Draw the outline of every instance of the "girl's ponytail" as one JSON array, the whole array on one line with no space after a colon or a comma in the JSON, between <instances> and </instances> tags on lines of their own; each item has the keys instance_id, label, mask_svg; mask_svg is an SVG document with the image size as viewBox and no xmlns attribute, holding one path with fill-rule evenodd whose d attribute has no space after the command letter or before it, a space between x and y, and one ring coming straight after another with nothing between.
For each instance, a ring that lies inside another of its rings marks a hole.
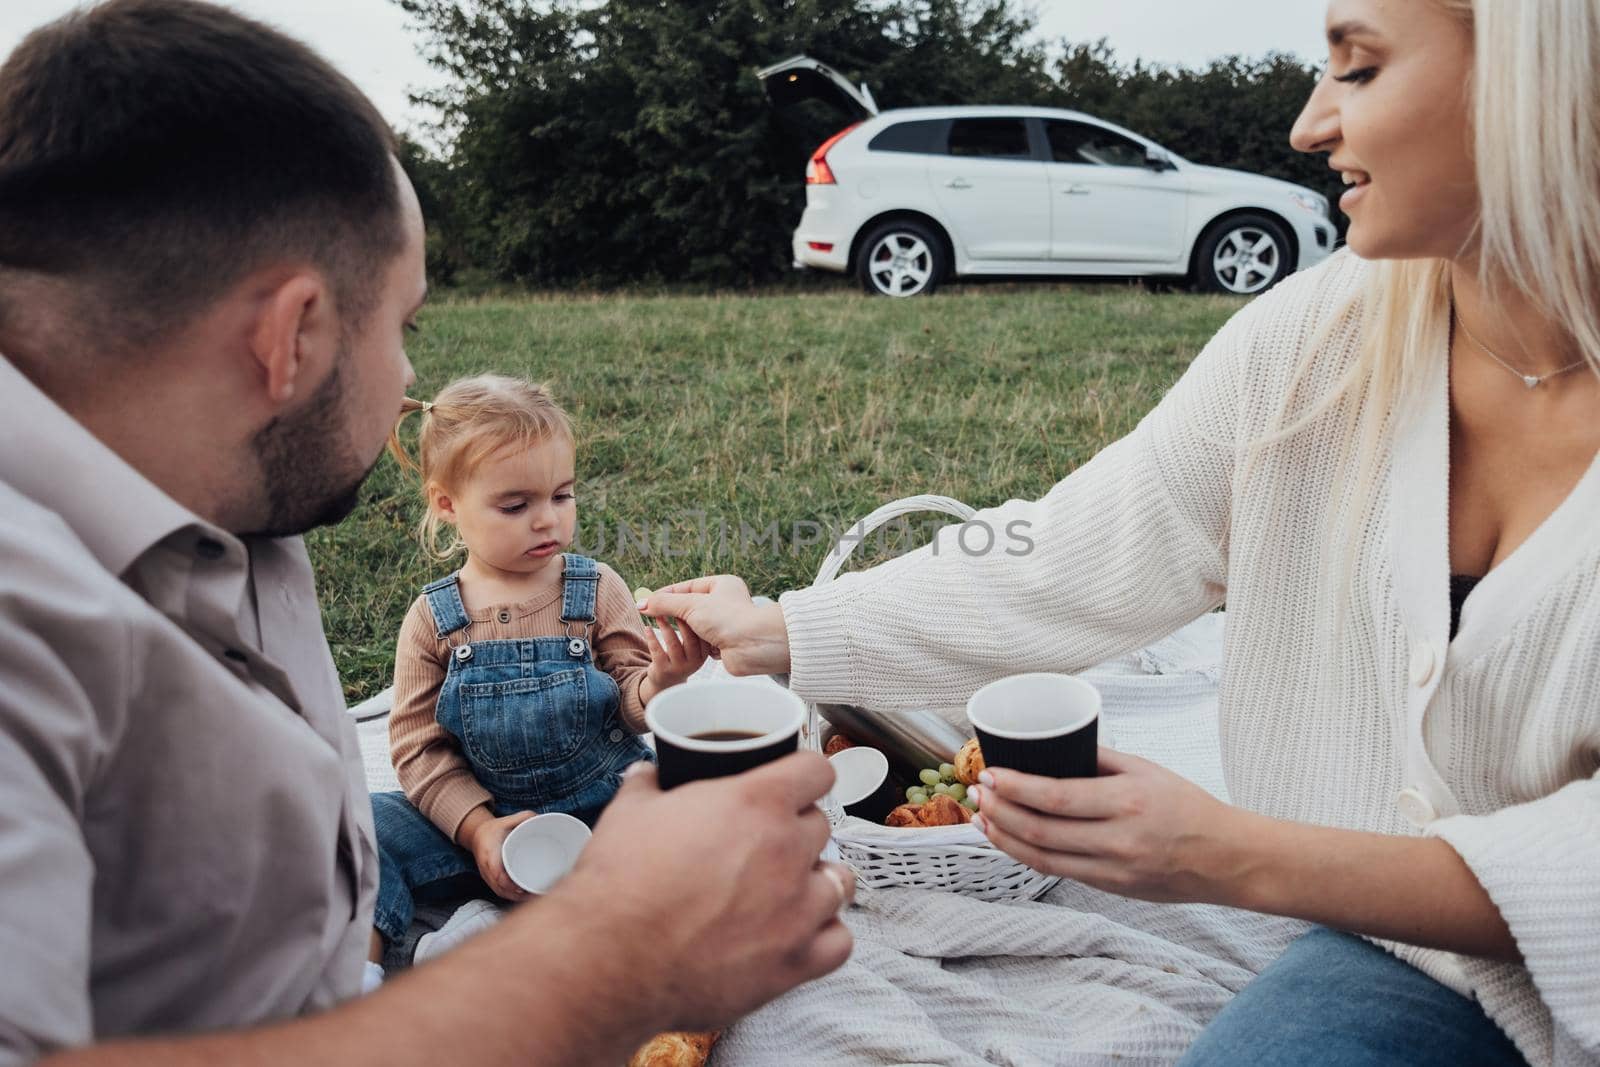
<instances>
[{"instance_id":1,"label":"girl's ponytail","mask_svg":"<svg viewBox=\"0 0 1600 1067\"><path fill-rule=\"evenodd\" d=\"M421 465L406 449L400 438L399 431L407 415L418 411L423 412L425 417L434 408L432 403L406 397L402 399L401 412L388 438L387 450L399 464L404 472L421 474Z\"/></svg>"}]
</instances>

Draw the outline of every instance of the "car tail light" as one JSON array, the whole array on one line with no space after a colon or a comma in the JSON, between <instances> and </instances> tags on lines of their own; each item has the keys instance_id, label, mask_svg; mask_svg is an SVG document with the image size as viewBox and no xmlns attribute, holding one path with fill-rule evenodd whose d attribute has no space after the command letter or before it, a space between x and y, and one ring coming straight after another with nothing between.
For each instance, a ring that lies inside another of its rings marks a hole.
<instances>
[{"instance_id":1,"label":"car tail light","mask_svg":"<svg viewBox=\"0 0 1600 1067\"><path fill-rule=\"evenodd\" d=\"M808 247L812 250L826 253L833 251L834 245L832 242L808 241Z\"/></svg>"},{"instance_id":2,"label":"car tail light","mask_svg":"<svg viewBox=\"0 0 1600 1067\"><path fill-rule=\"evenodd\" d=\"M852 123L823 142L812 155L806 169L806 184L836 184L836 180L826 160L826 153L840 140L860 123Z\"/></svg>"}]
</instances>

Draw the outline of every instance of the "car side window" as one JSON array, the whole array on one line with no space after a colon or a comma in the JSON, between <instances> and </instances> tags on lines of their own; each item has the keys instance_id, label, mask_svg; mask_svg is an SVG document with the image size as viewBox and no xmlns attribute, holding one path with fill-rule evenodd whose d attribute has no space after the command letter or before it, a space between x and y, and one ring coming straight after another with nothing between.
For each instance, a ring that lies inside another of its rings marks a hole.
<instances>
[{"instance_id":1,"label":"car side window","mask_svg":"<svg viewBox=\"0 0 1600 1067\"><path fill-rule=\"evenodd\" d=\"M942 154L944 150L941 135L948 124L947 120L917 120L897 123L882 130L868 143L869 151L883 151L930 154Z\"/></svg>"},{"instance_id":2,"label":"car side window","mask_svg":"<svg viewBox=\"0 0 1600 1067\"><path fill-rule=\"evenodd\" d=\"M951 124L947 152L953 156L1006 159L1032 159L1032 152L1024 120L1017 118L971 118L954 120Z\"/></svg>"},{"instance_id":3,"label":"car side window","mask_svg":"<svg viewBox=\"0 0 1600 1067\"><path fill-rule=\"evenodd\" d=\"M1146 162L1146 150L1143 145L1104 128L1090 124L1060 120L1048 120L1045 125L1053 162L1110 166L1128 166L1143 167Z\"/></svg>"}]
</instances>

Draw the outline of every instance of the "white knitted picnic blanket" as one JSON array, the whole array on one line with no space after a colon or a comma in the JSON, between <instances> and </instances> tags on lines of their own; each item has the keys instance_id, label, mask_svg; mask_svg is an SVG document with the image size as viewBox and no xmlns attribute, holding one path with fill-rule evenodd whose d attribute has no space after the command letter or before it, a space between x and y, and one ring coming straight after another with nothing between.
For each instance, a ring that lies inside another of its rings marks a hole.
<instances>
[{"instance_id":1,"label":"white knitted picnic blanket","mask_svg":"<svg viewBox=\"0 0 1600 1067\"><path fill-rule=\"evenodd\" d=\"M713 1066L925 1064L960 1065L1166 1064L1175 1061L1227 1001L1279 954L1306 925L1214 906L1150 904L1101 892L1064 880L1038 901L1003 904L925 890L864 890L845 919L857 939L852 957L840 971L788 994L730 1028L714 1051ZM1223 616L1207 616L1155 646L1087 672L1104 699L1103 725L1118 749L1163 763L1223 798L1215 688L1221 672Z\"/></svg>"},{"instance_id":2,"label":"white knitted picnic blanket","mask_svg":"<svg viewBox=\"0 0 1600 1067\"><path fill-rule=\"evenodd\" d=\"M840 971L782 997L728 1029L714 1051L713 1067L760 1065L932 1064L951 1065L1165 1064L1176 1060L1223 1005L1305 928L1304 924L1206 905L1167 905L1128 900L1064 880L1038 901L1001 904L927 890L864 890L845 919L857 939L853 956ZM1223 615L1208 615L1154 646L1086 672L1104 697L1103 725L1116 747L1170 767L1224 799L1215 695L1222 664ZM385 720L376 716L358 725L371 789L396 789L388 758ZM722 667L713 660L696 679L717 677ZM366 710L379 715L388 708L379 696Z\"/></svg>"}]
</instances>

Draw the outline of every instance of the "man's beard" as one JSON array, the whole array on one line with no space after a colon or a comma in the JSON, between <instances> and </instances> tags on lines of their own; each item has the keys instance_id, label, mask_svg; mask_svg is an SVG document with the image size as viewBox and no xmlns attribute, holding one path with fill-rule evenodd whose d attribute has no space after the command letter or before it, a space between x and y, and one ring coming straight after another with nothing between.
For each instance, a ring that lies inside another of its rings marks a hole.
<instances>
[{"instance_id":1,"label":"man's beard","mask_svg":"<svg viewBox=\"0 0 1600 1067\"><path fill-rule=\"evenodd\" d=\"M253 445L264 482L268 511L255 536L282 537L298 535L320 526L335 524L347 517L359 501L359 489L376 463L376 458L362 471L360 461L349 454L344 421L344 392L341 371L349 353L339 351L332 371L303 410L290 416L274 419L256 434Z\"/></svg>"}]
</instances>

